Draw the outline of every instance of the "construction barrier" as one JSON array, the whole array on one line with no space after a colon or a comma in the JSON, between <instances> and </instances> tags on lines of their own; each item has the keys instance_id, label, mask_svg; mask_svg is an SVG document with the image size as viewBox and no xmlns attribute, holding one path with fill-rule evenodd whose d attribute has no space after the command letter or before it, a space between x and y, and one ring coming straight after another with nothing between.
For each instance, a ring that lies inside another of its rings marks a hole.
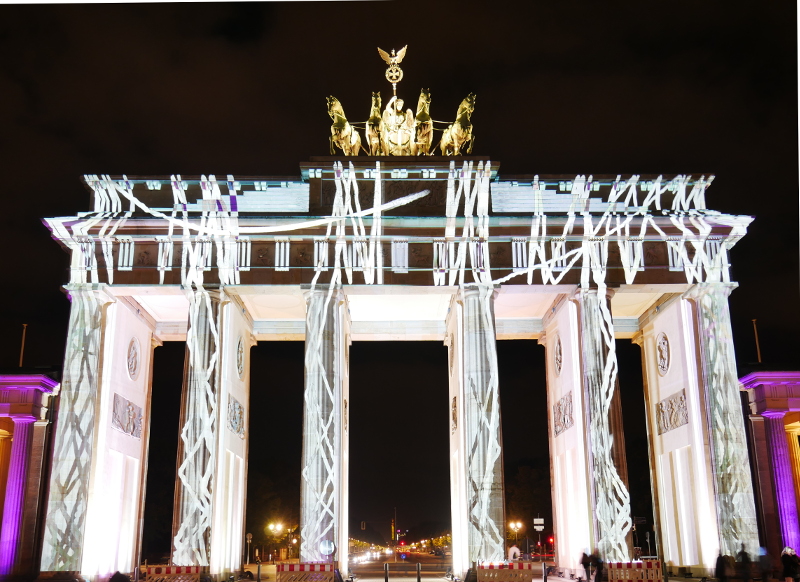
<instances>
[{"instance_id":1,"label":"construction barrier","mask_svg":"<svg viewBox=\"0 0 800 582\"><path fill-rule=\"evenodd\" d=\"M201 575L208 569L201 566L190 566L148 565L145 569L145 582L199 582Z\"/></svg>"},{"instance_id":2,"label":"construction barrier","mask_svg":"<svg viewBox=\"0 0 800 582\"><path fill-rule=\"evenodd\" d=\"M327 563L278 563L276 567L277 578L276 582L334 582L334 574L335 564Z\"/></svg>"},{"instance_id":3,"label":"construction barrier","mask_svg":"<svg viewBox=\"0 0 800 582\"><path fill-rule=\"evenodd\" d=\"M634 581L657 582L663 582L663 577L661 563L660 561L636 561L632 562L607 562L609 582L616 581Z\"/></svg>"},{"instance_id":4,"label":"construction barrier","mask_svg":"<svg viewBox=\"0 0 800 582\"><path fill-rule=\"evenodd\" d=\"M534 564L530 562L516 562L504 563L485 563L479 564L477 568L478 582L532 582L534 575Z\"/></svg>"}]
</instances>

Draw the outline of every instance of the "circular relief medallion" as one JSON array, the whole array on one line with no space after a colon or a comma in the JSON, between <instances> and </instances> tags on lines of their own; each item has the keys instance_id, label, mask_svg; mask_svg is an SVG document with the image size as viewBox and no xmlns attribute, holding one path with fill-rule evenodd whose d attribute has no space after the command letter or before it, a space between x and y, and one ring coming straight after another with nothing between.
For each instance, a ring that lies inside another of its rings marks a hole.
<instances>
[{"instance_id":1,"label":"circular relief medallion","mask_svg":"<svg viewBox=\"0 0 800 582\"><path fill-rule=\"evenodd\" d=\"M127 352L127 368L129 376L132 380L136 380L138 376L140 365L140 345L137 338L134 337L130 340Z\"/></svg>"},{"instance_id":2,"label":"circular relief medallion","mask_svg":"<svg viewBox=\"0 0 800 582\"><path fill-rule=\"evenodd\" d=\"M554 364L556 375L560 375L562 369L563 357L562 344L560 338L561 337L557 337L554 350Z\"/></svg>"},{"instance_id":3,"label":"circular relief medallion","mask_svg":"<svg viewBox=\"0 0 800 582\"><path fill-rule=\"evenodd\" d=\"M238 374L241 377L244 371L244 351L243 338L241 335L238 340L237 346L236 357L236 366Z\"/></svg>"},{"instance_id":4,"label":"circular relief medallion","mask_svg":"<svg viewBox=\"0 0 800 582\"><path fill-rule=\"evenodd\" d=\"M659 374L663 376L668 372L670 365L671 357L668 336L662 331L657 337L656 343L657 355L657 362Z\"/></svg>"}]
</instances>

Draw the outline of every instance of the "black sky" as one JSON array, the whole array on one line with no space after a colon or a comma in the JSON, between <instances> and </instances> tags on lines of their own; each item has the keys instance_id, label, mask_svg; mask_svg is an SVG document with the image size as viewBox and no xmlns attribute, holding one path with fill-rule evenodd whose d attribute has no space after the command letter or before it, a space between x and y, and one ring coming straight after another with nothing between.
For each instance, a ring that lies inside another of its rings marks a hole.
<instances>
[{"instance_id":1,"label":"black sky","mask_svg":"<svg viewBox=\"0 0 800 582\"><path fill-rule=\"evenodd\" d=\"M732 254L733 278L741 284L729 300L738 357L743 363L756 359L751 320L757 318L765 360L793 365L798 351L798 195L796 19L795 2L511 2L407 2L52 5L0 6L0 158L4 187L0 227L5 242L0 300L0 367L17 365L21 323L29 323L26 364L61 364L69 306L60 288L67 280L68 258L51 239L39 219L89 210L89 197L80 180L83 173L145 175L187 174L299 175L298 162L327 153L329 126L324 97L335 94L352 120L366 119L371 91L390 92L375 46L390 49L409 44L399 94L414 104L420 87L431 88L433 118L450 119L466 93L476 92L475 153L501 161L501 173L716 174L706 197L710 208L757 218ZM444 369L428 362L442 346L356 345L353 390L364 396L352 409L366 418L352 430L364 439L392 439L387 427L405 426L398 386L415 381L398 376L384 383L387 401L374 394L374 373L392 369L397 358L443 377ZM276 348L262 345L255 348L267 360L275 350L290 350L275 365L288 370L282 396L269 395L264 414L274 420L263 428L274 440L264 445L274 463L298 467L299 444L290 436L299 424L298 392L302 387L302 346ZM514 352L501 370L504 402L531 401L537 355L534 341L501 348ZM528 442L523 414L504 410L507 466L536 457L518 443ZM389 456L359 461L367 472L354 486L371 500L371 467L403 461L390 447ZM394 410L391 422L375 424L366 402L377 397L373 409ZM418 428L433 436L444 430L421 417ZM419 469L442 472L421 459Z\"/></svg>"}]
</instances>

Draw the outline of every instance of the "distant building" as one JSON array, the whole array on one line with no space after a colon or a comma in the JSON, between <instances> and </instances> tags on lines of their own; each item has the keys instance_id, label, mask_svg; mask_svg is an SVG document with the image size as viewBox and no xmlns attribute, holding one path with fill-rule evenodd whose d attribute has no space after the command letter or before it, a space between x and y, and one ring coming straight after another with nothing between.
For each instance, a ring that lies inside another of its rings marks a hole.
<instances>
[{"instance_id":1,"label":"distant building","mask_svg":"<svg viewBox=\"0 0 800 582\"><path fill-rule=\"evenodd\" d=\"M754 484L762 542L773 557L777 557L785 546L800 548L800 527L797 510L800 505L800 371L771 371L762 370L749 373L740 379L743 389L747 392L750 411L748 428L754 477Z\"/></svg>"},{"instance_id":2,"label":"distant building","mask_svg":"<svg viewBox=\"0 0 800 582\"><path fill-rule=\"evenodd\" d=\"M19 368L12 371L0 369L0 501L0 579L34 577L38 572L43 520L43 507L46 500L45 490L48 476L52 410L51 398L57 395L59 390L58 374L37 369Z\"/></svg>"}]
</instances>

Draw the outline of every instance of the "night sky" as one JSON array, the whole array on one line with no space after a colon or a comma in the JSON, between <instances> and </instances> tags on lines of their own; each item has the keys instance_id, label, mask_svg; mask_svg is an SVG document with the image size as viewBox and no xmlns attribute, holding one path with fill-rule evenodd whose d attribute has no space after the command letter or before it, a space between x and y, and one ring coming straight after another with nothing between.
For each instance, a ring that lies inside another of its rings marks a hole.
<instances>
[{"instance_id":1,"label":"night sky","mask_svg":"<svg viewBox=\"0 0 800 582\"><path fill-rule=\"evenodd\" d=\"M5 267L0 290L0 368L17 366L22 323L29 323L25 365L61 365L70 305L60 288L67 280L68 257L50 238L40 219L89 210L89 196L81 181L82 174L299 176L298 162L328 153L329 126L324 97L336 95L351 121L367 118L371 91L391 92L376 46L389 50L409 45L398 93L413 108L421 87L431 88L434 119L453 119L460 99L475 91L475 152L501 162L500 174L716 174L706 199L710 208L757 218L732 254L732 277L741 284L729 299L737 354L742 365L756 359L751 319L757 318L764 360L793 366L798 352L798 195L796 19L795 2L570 2L448 2L47 5L0 6L0 160L4 181L2 225ZM355 344L352 350L352 518L388 535L388 522L395 506L403 529L450 520L446 455L446 350L439 342ZM304 345L263 343L253 348L252 393L258 424L251 426L250 498L262 508L248 528L278 517L290 521L297 512ZM507 483L522 483L533 472L547 470L544 350L532 340L499 343ZM183 345L177 344L157 349L153 420L176 436ZM629 456L642 455L641 380L638 347L620 344ZM169 475L174 469L166 438L150 465ZM158 500L172 496L150 485L148 524L157 522ZM548 511L549 502L538 495L535 510Z\"/></svg>"}]
</instances>

